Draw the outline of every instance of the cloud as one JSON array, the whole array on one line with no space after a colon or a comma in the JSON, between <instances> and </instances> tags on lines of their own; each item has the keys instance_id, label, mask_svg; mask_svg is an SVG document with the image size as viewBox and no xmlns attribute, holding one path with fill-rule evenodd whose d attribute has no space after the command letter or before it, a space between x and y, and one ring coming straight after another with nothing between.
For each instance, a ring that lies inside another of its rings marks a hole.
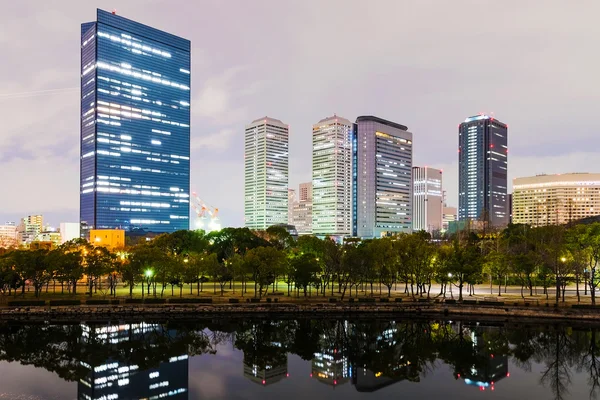
<instances>
[{"instance_id":1,"label":"cloud","mask_svg":"<svg viewBox=\"0 0 600 400\"><path fill-rule=\"evenodd\" d=\"M231 140L236 132L232 129L227 128L216 132L199 136L194 136L191 141L191 151L202 149L221 151L228 149L231 143Z\"/></svg>"}]
</instances>

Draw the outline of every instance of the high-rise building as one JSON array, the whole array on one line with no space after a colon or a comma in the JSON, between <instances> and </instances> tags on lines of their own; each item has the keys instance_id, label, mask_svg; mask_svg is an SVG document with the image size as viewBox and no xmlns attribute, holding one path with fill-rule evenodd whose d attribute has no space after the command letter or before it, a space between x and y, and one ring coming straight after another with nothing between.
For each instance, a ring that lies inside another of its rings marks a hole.
<instances>
[{"instance_id":1,"label":"high-rise building","mask_svg":"<svg viewBox=\"0 0 600 400\"><path fill-rule=\"evenodd\" d=\"M288 189L288 223L289 225L293 225L293 207L296 201L296 191L293 189Z\"/></svg>"},{"instance_id":2,"label":"high-rise building","mask_svg":"<svg viewBox=\"0 0 600 400\"><path fill-rule=\"evenodd\" d=\"M577 220L600 215L600 173L568 173L553 175L540 175L532 177L515 178L513 182L512 205L512 213L513 223L537 226L565 224Z\"/></svg>"},{"instance_id":3,"label":"high-rise building","mask_svg":"<svg viewBox=\"0 0 600 400\"><path fill-rule=\"evenodd\" d=\"M302 183L299 186L299 199L292 205L292 223L295 227L298 235L305 235L313 233L313 195L312 182Z\"/></svg>"},{"instance_id":4,"label":"high-rise building","mask_svg":"<svg viewBox=\"0 0 600 400\"><path fill-rule=\"evenodd\" d=\"M460 220L481 221L492 227L505 227L508 223L507 196L507 159L508 153L507 138L508 126L494 118L487 115L478 115L466 119L459 126L459 206L458 211Z\"/></svg>"},{"instance_id":5,"label":"high-rise building","mask_svg":"<svg viewBox=\"0 0 600 400\"><path fill-rule=\"evenodd\" d=\"M301 201L312 201L313 197L313 186L312 182L309 182L305 183L300 183L299 185L299 189L298 194L299 192L298 200Z\"/></svg>"},{"instance_id":6,"label":"high-rise building","mask_svg":"<svg viewBox=\"0 0 600 400\"><path fill-rule=\"evenodd\" d=\"M355 220L355 236L366 238L379 237L402 232L412 232L412 134L405 126L373 116L359 116L357 120L357 136L353 148L354 169L353 174L353 185L354 197L353 204Z\"/></svg>"},{"instance_id":7,"label":"high-rise building","mask_svg":"<svg viewBox=\"0 0 600 400\"><path fill-rule=\"evenodd\" d=\"M97 21L81 24L81 108L80 219L84 236L91 229L123 229L127 231L170 232L189 228L190 114L190 41L102 10L97 10Z\"/></svg>"},{"instance_id":8,"label":"high-rise building","mask_svg":"<svg viewBox=\"0 0 600 400\"><path fill-rule=\"evenodd\" d=\"M245 127L245 152L244 156L245 168L244 212L245 218L245 226L251 229L262 230L277 224L288 224L288 165L289 161L288 150L289 130L288 126L279 120L267 117L263 117L254 121Z\"/></svg>"},{"instance_id":9,"label":"high-rise building","mask_svg":"<svg viewBox=\"0 0 600 400\"><path fill-rule=\"evenodd\" d=\"M34 241L37 236L44 230L43 223L43 215L31 215L21 219L21 221L17 229L17 239L21 245L22 244L27 245Z\"/></svg>"},{"instance_id":10,"label":"high-rise building","mask_svg":"<svg viewBox=\"0 0 600 400\"><path fill-rule=\"evenodd\" d=\"M431 168L427 167L413 167L413 230L418 231L423 230L431 233L442 229L443 206L442 187L442 170Z\"/></svg>"},{"instance_id":11,"label":"high-rise building","mask_svg":"<svg viewBox=\"0 0 600 400\"><path fill-rule=\"evenodd\" d=\"M352 235L352 151L353 139L356 132L355 125L345 118L334 116L323 119L313 126L312 178L313 182L313 233L318 236L344 237Z\"/></svg>"}]
</instances>

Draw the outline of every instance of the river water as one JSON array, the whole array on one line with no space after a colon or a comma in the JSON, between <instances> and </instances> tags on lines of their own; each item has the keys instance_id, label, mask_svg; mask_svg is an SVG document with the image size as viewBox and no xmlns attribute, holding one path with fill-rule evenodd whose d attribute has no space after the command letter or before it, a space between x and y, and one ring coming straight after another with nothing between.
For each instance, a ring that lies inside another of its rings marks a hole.
<instances>
[{"instance_id":1,"label":"river water","mask_svg":"<svg viewBox=\"0 0 600 400\"><path fill-rule=\"evenodd\" d=\"M473 321L381 320L246 320L197 320L188 323L152 321L57 324L0 323L0 399L251 399L389 399L393 398L412 399L586 399L600 397L600 325L532 324Z\"/></svg>"}]
</instances>

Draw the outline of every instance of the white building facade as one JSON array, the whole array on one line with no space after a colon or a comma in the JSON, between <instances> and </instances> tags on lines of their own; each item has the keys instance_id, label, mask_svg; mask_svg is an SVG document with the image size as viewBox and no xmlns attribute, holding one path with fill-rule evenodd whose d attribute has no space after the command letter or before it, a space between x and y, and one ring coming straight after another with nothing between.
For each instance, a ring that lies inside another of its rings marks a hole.
<instances>
[{"instance_id":1,"label":"white building facade","mask_svg":"<svg viewBox=\"0 0 600 400\"><path fill-rule=\"evenodd\" d=\"M312 158L312 189L313 193L312 232L317 236L345 237L352 235L352 148L355 125L345 118L334 116L323 119L313 126L312 141L313 145Z\"/></svg>"},{"instance_id":2,"label":"white building facade","mask_svg":"<svg viewBox=\"0 0 600 400\"><path fill-rule=\"evenodd\" d=\"M423 230L431 233L442 230L443 208L442 181L442 170L431 168L427 167L413 167L413 230L418 231Z\"/></svg>"},{"instance_id":3,"label":"white building facade","mask_svg":"<svg viewBox=\"0 0 600 400\"><path fill-rule=\"evenodd\" d=\"M512 210L513 224L525 224L533 226L558 225L581 219L600 215L600 173L566 173L568 174L545 175L517 178L513 179Z\"/></svg>"},{"instance_id":4,"label":"white building facade","mask_svg":"<svg viewBox=\"0 0 600 400\"><path fill-rule=\"evenodd\" d=\"M288 179L289 157L288 151L289 135L289 126L276 119L266 117L256 120L246 126L245 133L244 174L245 178L244 199L244 210L245 226L251 229L264 230L272 225L288 223Z\"/></svg>"}]
</instances>

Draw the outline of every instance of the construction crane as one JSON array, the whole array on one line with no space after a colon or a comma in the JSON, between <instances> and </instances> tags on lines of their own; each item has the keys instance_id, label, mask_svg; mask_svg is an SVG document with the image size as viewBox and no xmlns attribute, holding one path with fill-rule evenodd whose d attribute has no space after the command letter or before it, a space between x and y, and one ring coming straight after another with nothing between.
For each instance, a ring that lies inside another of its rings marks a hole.
<instances>
[{"instance_id":1,"label":"construction crane","mask_svg":"<svg viewBox=\"0 0 600 400\"><path fill-rule=\"evenodd\" d=\"M206 232L217 231L221 229L221 225L218 216L219 210L206 204L202 199L200 199L196 192L192 192L193 201L190 203L191 207L194 211L197 217L196 222L196 229L201 230L205 230Z\"/></svg>"}]
</instances>

